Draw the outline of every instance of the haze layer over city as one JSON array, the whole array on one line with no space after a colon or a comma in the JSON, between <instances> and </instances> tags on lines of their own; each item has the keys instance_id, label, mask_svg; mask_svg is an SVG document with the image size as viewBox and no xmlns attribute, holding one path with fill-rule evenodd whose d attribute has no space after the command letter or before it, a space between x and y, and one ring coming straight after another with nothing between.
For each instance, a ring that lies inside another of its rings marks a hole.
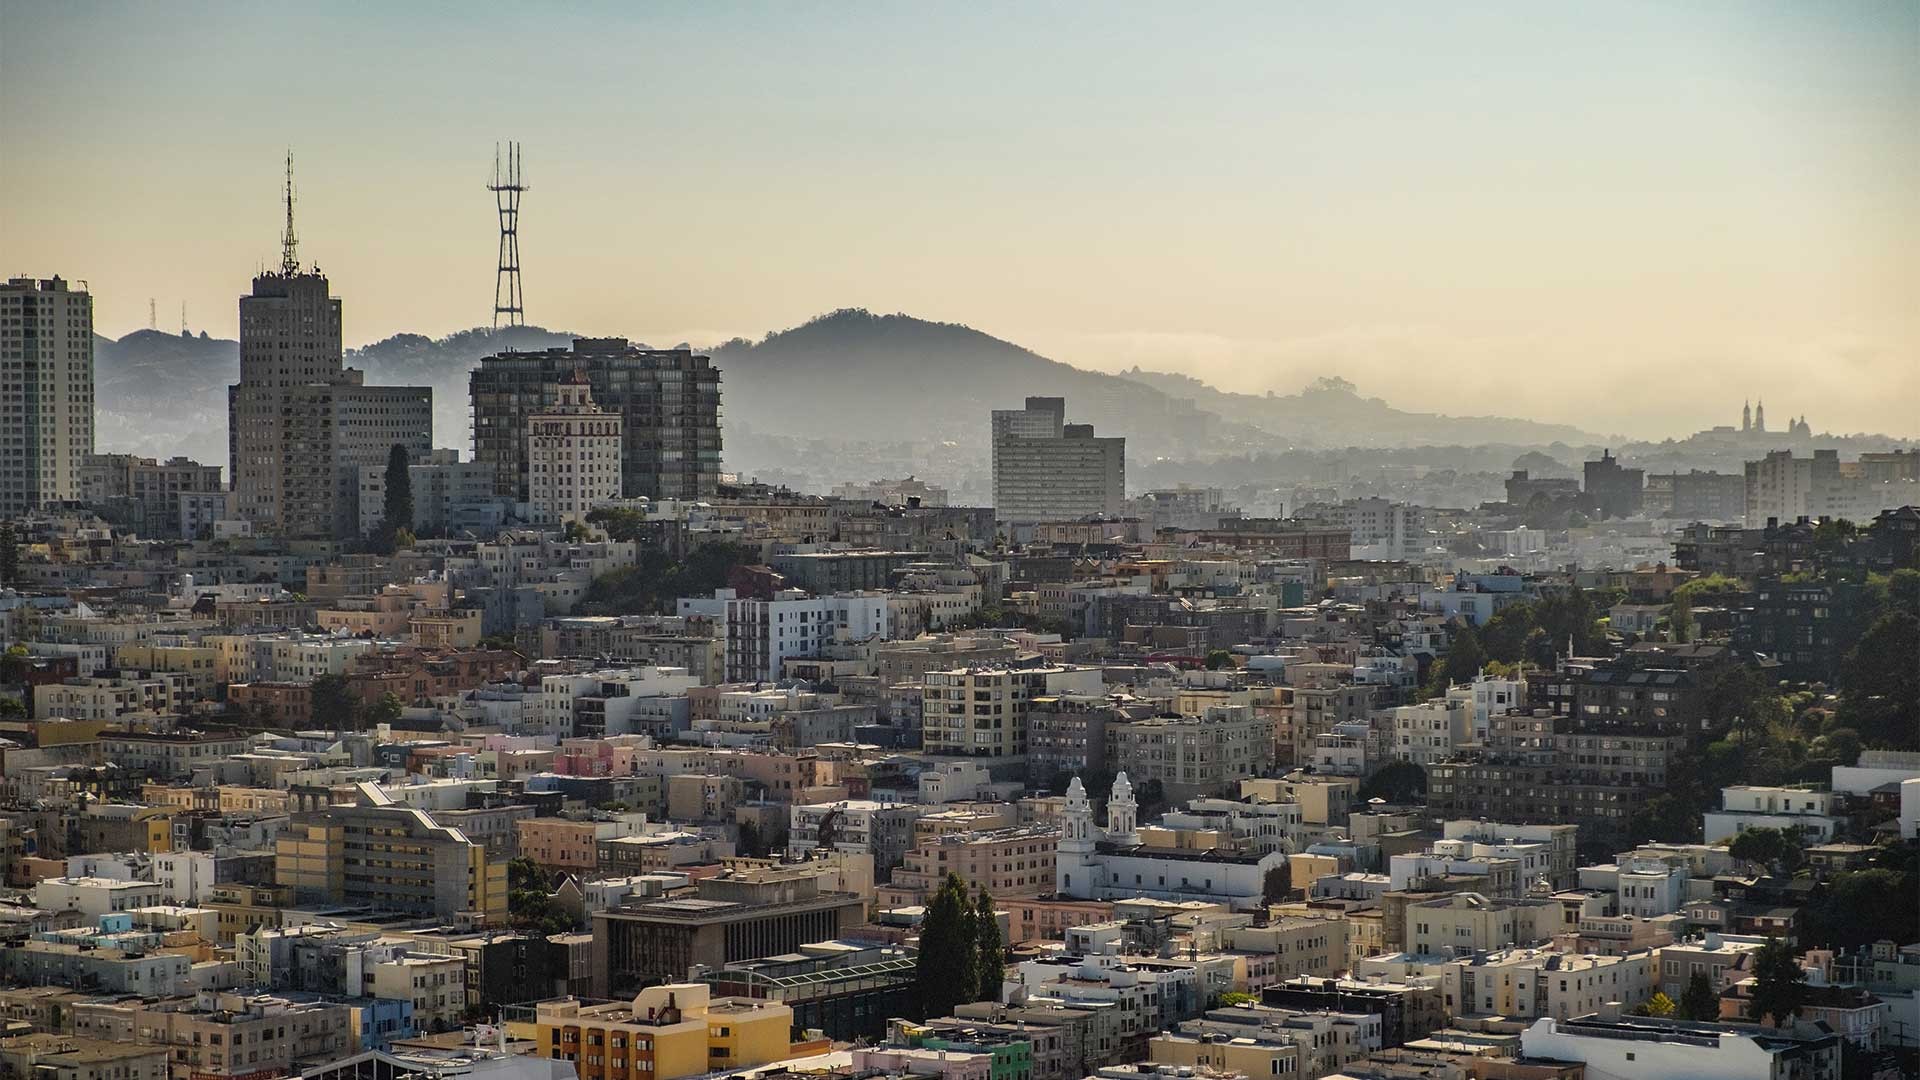
<instances>
[{"instance_id":1,"label":"haze layer over city","mask_svg":"<svg viewBox=\"0 0 1920 1080\"><path fill-rule=\"evenodd\" d=\"M173 5L0 3L0 1044L0 1080L1883 1080L1920 1075L1920 63L1920 5L1893 3L774 5Z\"/></svg>"}]
</instances>

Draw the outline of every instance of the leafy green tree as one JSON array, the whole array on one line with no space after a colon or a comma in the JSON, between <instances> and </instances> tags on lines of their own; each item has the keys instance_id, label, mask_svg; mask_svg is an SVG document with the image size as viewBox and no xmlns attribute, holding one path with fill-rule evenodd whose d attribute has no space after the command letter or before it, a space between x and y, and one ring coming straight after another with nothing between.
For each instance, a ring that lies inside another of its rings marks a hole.
<instances>
[{"instance_id":1,"label":"leafy green tree","mask_svg":"<svg viewBox=\"0 0 1920 1080\"><path fill-rule=\"evenodd\" d=\"M572 915L557 902L550 892L550 881L545 871L529 859L521 856L508 863L509 895L509 920L515 928L545 935L565 932L575 928L576 922Z\"/></svg>"},{"instance_id":2,"label":"leafy green tree","mask_svg":"<svg viewBox=\"0 0 1920 1080\"><path fill-rule=\"evenodd\" d=\"M1690 605L1704 599L1717 603L1740 596L1745 592L1745 587L1736 579L1717 572L1692 579L1676 587L1672 595L1673 600L1685 599Z\"/></svg>"},{"instance_id":3,"label":"leafy green tree","mask_svg":"<svg viewBox=\"0 0 1920 1080\"><path fill-rule=\"evenodd\" d=\"M13 523L9 521L0 521L0 587L9 587L17 584L19 577L19 548L17 535Z\"/></svg>"},{"instance_id":4,"label":"leafy green tree","mask_svg":"<svg viewBox=\"0 0 1920 1080\"><path fill-rule=\"evenodd\" d=\"M1804 862L1804 852L1798 830L1757 827L1741 831L1729 844L1729 854L1738 859L1763 865L1773 872L1790 873Z\"/></svg>"},{"instance_id":5,"label":"leafy green tree","mask_svg":"<svg viewBox=\"0 0 1920 1080\"><path fill-rule=\"evenodd\" d=\"M1920 617L1903 611L1892 611L1879 617L1846 655L1840 672L1841 686L1838 720L1857 731L1868 745L1893 749L1920 749L1920 665L1914 661L1920 654Z\"/></svg>"},{"instance_id":6,"label":"leafy green tree","mask_svg":"<svg viewBox=\"0 0 1920 1080\"><path fill-rule=\"evenodd\" d=\"M1635 1007L1633 1011L1635 1015L1658 1017L1672 1017L1676 1012L1678 1007L1675 1001L1662 992L1656 991L1648 1000Z\"/></svg>"},{"instance_id":7,"label":"leafy green tree","mask_svg":"<svg viewBox=\"0 0 1920 1080\"><path fill-rule=\"evenodd\" d=\"M1642 843L1651 841L1669 843L1698 842L1701 831L1701 811L1674 793L1664 792L1639 803L1630 817L1629 830L1632 840Z\"/></svg>"},{"instance_id":8,"label":"leafy green tree","mask_svg":"<svg viewBox=\"0 0 1920 1080\"><path fill-rule=\"evenodd\" d=\"M750 820L739 824L739 849L742 855L754 858L764 857L767 851L759 827Z\"/></svg>"},{"instance_id":9,"label":"leafy green tree","mask_svg":"<svg viewBox=\"0 0 1920 1080\"><path fill-rule=\"evenodd\" d=\"M388 691L372 706L366 712L366 723L369 728L384 724L392 725L399 722L403 715L404 703L393 691Z\"/></svg>"},{"instance_id":10,"label":"leafy green tree","mask_svg":"<svg viewBox=\"0 0 1920 1080\"><path fill-rule=\"evenodd\" d=\"M928 905L920 927L920 942L916 965L916 989L923 1017L947 1016L975 992L980 984L977 963L977 940L971 925L974 921L964 882L955 874L949 873Z\"/></svg>"},{"instance_id":11,"label":"leafy green tree","mask_svg":"<svg viewBox=\"0 0 1920 1080\"><path fill-rule=\"evenodd\" d=\"M1757 1021L1770 1020L1776 1026L1781 1026L1799 1014L1808 999L1805 971L1801 968L1791 946L1780 938L1771 937L1754 955L1753 967L1755 983L1747 1009L1747 1018Z\"/></svg>"},{"instance_id":12,"label":"leafy green tree","mask_svg":"<svg viewBox=\"0 0 1920 1080\"><path fill-rule=\"evenodd\" d=\"M978 895L978 902L973 915L973 927L975 943L975 963L978 970L978 988L974 996L973 1001L999 1001L1005 972L1006 957L996 912L991 897L983 888Z\"/></svg>"},{"instance_id":13,"label":"leafy green tree","mask_svg":"<svg viewBox=\"0 0 1920 1080\"><path fill-rule=\"evenodd\" d=\"M1471 681L1480 674L1488 659L1477 633L1470 627L1463 627L1454 636L1442 660L1433 667L1427 690L1428 697L1439 697L1452 685Z\"/></svg>"},{"instance_id":14,"label":"leafy green tree","mask_svg":"<svg viewBox=\"0 0 1920 1080\"><path fill-rule=\"evenodd\" d=\"M1705 972L1695 972L1690 978L1678 1004L1678 1012L1681 1018L1696 1021L1711 1021L1719 1019L1719 1000Z\"/></svg>"},{"instance_id":15,"label":"leafy green tree","mask_svg":"<svg viewBox=\"0 0 1920 1080\"><path fill-rule=\"evenodd\" d=\"M1690 641L1694 634L1696 628L1690 599L1681 595L1676 595L1671 604L1668 617L1669 626L1674 641L1684 643Z\"/></svg>"},{"instance_id":16,"label":"leafy green tree","mask_svg":"<svg viewBox=\"0 0 1920 1080\"><path fill-rule=\"evenodd\" d=\"M1527 638L1536 629L1535 604L1523 602L1509 604L1495 612L1480 631L1480 638L1487 657L1502 663L1513 663L1525 658Z\"/></svg>"},{"instance_id":17,"label":"leafy green tree","mask_svg":"<svg viewBox=\"0 0 1920 1080\"><path fill-rule=\"evenodd\" d=\"M1208 652L1205 658L1205 666L1207 670L1218 670L1232 666L1232 655L1229 650L1221 649L1216 649Z\"/></svg>"},{"instance_id":18,"label":"leafy green tree","mask_svg":"<svg viewBox=\"0 0 1920 1080\"><path fill-rule=\"evenodd\" d=\"M1916 872L1914 853L1905 852L1903 865L1883 865L1837 874L1810 908L1804 942L1832 948L1857 949L1882 939L1900 941L1911 939L1913 926L1920 925L1920 872Z\"/></svg>"},{"instance_id":19,"label":"leafy green tree","mask_svg":"<svg viewBox=\"0 0 1920 1080\"><path fill-rule=\"evenodd\" d=\"M1271 868L1263 875L1262 904L1268 906L1284 902L1292 890L1290 874L1284 866Z\"/></svg>"},{"instance_id":20,"label":"leafy green tree","mask_svg":"<svg viewBox=\"0 0 1920 1080\"><path fill-rule=\"evenodd\" d=\"M327 673L316 677L311 683L310 690L312 719L316 726L329 730L346 730L354 727L356 709L354 699L344 677L337 674Z\"/></svg>"},{"instance_id":21,"label":"leafy green tree","mask_svg":"<svg viewBox=\"0 0 1920 1080\"><path fill-rule=\"evenodd\" d=\"M657 548L644 550L635 565L612 570L589 583L580 609L587 614L657 613L665 610L672 601L681 597L706 595L726 585L733 568L751 562L756 556L744 547L729 543L710 543L699 546L678 561Z\"/></svg>"},{"instance_id":22,"label":"leafy green tree","mask_svg":"<svg viewBox=\"0 0 1920 1080\"><path fill-rule=\"evenodd\" d=\"M1367 779L1356 794L1362 803L1376 797L1393 804L1406 804L1420 802L1427 791L1427 774L1422 766L1406 760L1395 760L1383 766Z\"/></svg>"},{"instance_id":23,"label":"leafy green tree","mask_svg":"<svg viewBox=\"0 0 1920 1080\"><path fill-rule=\"evenodd\" d=\"M9 697L0 697L0 719L15 719L25 717L27 711L19 699Z\"/></svg>"},{"instance_id":24,"label":"leafy green tree","mask_svg":"<svg viewBox=\"0 0 1920 1080\"><path fill-rule=\"evenodd\" d=\"M384 476L385 485L382 522L378 533L383 551L394 551L399 532L407 529L410 537L414 516L414 502L411 488L410 457L404 444L394 444L390 449Z\"/></svg>"},{"instance_id":25,"label":"leafy green tree","mask_svg":"<svg viewBox=\"0 0 1920 1080\"><path fill-rule=\"evenodd\" d=\"M587 522L598 527L612 540L619 542L629 542L641 538L646 528L645 516L635 510L612 507L601 507L591 510L586 516Z\"/></svg>"},{"instance_id":26,"label":"leafy green tree","mask_svg":"<svg viewBox=\"0 0 1920 1080\"><path fill-rule=\"evenodd\" d=\"M1259 1000L1256 996L1250 993L1238 991L1226 991L1219 996L1218 1002L1221 1007L1238 1007L1258 1004Z\"/></svg>"}]
</instances>

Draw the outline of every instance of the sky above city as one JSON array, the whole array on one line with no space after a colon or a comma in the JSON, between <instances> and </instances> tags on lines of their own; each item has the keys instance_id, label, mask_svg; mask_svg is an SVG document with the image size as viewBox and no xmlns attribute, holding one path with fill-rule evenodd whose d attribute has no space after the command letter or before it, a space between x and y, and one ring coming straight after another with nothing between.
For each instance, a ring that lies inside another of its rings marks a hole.
<instances>
[{"instance_id":1,"label":"sky above city","mask_svg":"<svg viewBox=\"0 0 1920 1080\"><path fill-rule=\"evenodd\" d=\"M0 9L0 271L88 280L101 332L116 336L157 322L231 338L250 275L277 263L283 155L294 154L302 257L330 275L355 346L403 331L439 335L491 321L497 233L487 181L497 140L521 140L527 169L521 240L528 322L667 345L760 336L843 306L964 323L1084 368L1186 371L1230 390L1290 393L1319 375L1339 375L1404 409L1533 417L1643 438L1736 421L1742 398L1764 397L1770 420L1805 413L1817 431L1920 433L1920 4L1887 3L1033 4L349 4L331 5L14 3Z\"/></svg>"}]
</instances>

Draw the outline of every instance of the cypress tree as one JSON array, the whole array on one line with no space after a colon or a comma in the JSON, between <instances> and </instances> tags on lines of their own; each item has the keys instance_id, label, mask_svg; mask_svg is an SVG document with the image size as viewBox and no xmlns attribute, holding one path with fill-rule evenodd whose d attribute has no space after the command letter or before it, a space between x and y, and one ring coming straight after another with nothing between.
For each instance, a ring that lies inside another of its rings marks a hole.
<instances>
[{"instance_id":1,"label":"cypress tree","mask_svg":"<svg viewBox=\"0 0 1920 1080\"><path fill-rule=\"evenodd\" d=\"M401 529L411 532L414 517L414 506L410 480L410 458L403 444L393 444L385 471L385 486L381 535L384 544L390 549Z\"/></svg>"},{"instance_id":2,"label":"cypress tree","mask_svg":"<svg viewBox=\"0 0 1920 1080\"><path fill-rule=\"evenodd\" d=\"M993 901L984 887L980 892L974 914L974 932L978 981L978 989L974 997L975 1001L999 1001L1005 970L1005 953Z\"/></svg>"},{"instance_id":3,"label":"cypress tree","mask_svg":"<svg viewBox=\"0 0 1920 1080\"><path fill-rule=\"evenodd\" d=\"M957 1004L970 999L979 982L976 960L977 952L973 915L964 884L958 876L950 873L930 901L920 928L920 940L916 971L916 984L923 1015L929 1018L950 1015Z\"/></svg>"}]
</instances>

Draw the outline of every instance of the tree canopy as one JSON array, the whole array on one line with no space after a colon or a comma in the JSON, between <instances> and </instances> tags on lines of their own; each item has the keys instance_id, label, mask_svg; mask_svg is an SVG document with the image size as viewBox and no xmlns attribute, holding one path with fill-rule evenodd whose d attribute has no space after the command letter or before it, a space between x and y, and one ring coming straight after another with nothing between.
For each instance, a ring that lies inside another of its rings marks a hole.
<instances>
[{"instance_id":1,"label":"tree canopy","mask_svg":"<svg viewBox=\"0 0 1920 1080\"><path fill-rule=\"evenodd\" d=\"M749 549L732 543L717 542L700 545L678 560L655 548L642 551L636 564L604 573L590 582L579 609L585 614L610 614L661 613L677 598L709 595L716 589L725 587L734 568L748 564L755 557Z\"/></svg>"},{"instance_id":2,"label":"tree canopy","mask_svg":"<svg viewBox=\"0 0 1920 1080\"><path fill-rule=\"evenodd\" d=\"M1782 1026L1796 1016L1804 1006L1808 996L1805 971L1801 968L1793 948L1780 938L1770 938L1754 955L1754 985L1747 1009L1748 1018L1757 1021L1769 1020L1776 1026Z\"/></svg>"}]
</instances>

